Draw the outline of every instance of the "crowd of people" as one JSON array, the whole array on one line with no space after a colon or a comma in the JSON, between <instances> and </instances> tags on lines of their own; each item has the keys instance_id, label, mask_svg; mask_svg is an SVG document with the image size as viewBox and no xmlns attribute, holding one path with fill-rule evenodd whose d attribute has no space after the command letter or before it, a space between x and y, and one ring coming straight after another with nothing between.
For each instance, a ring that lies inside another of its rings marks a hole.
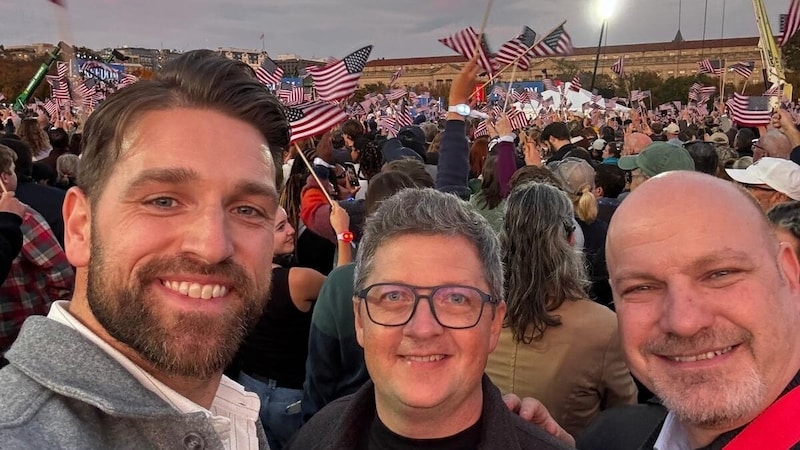
<instances>
[{"instance_id":1,"label":"crowd of people","mask_svg":"<svg viewBox=\"0 0 800 450\"><path fill-rule=\"evenodd\" d=\"M515 130L505 112L485 121L488 136L475 136L479 123L454 105L468 105L479 69L471 60L452 83L446 116L420 119L391 136L372 118L355 117L315 139L293 142L283 106L255 78L250 67L203 50L182 54L153 80L140 81L110 96L82 123L4 114L0 154L0 353L0 448L374 449L391 448L579 449L799 448L800 346L800 133L789 110L776 110L769 128L738 128L721 109L699 118L685 111L669 122L654 112L638 111L598 119L571 115Z\"/></svg>"}]
</instances>

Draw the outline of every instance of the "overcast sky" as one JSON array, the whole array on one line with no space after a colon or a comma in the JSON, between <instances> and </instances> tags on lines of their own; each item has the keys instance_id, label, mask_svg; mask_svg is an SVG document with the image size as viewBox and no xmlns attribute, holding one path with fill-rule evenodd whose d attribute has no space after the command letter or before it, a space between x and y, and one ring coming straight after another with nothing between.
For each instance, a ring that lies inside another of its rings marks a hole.
<instances>
[{"instance_id":1,"label":"overcast sky","mask_svg":"<svg viewBox=\"0 0 800 450\"><path fill-rule=\"evenodd\" d=\"M59 8L44 0L0 0L0 44L13 45L41 42L56 42L71 31L76 44L93 48L132 46L186 50L201 48L234 47L261 49L260 34L265 34L264 47L272 55L293 53L306 57L341 57L366 44L374 44L372 58L446 55L452 52L436 41L466 26L480 27L487 0L242 0L226 1L204 0L67 0L66 20L59 20ZM543 35L565 19L575 47L596 46L601 26L597 4L608 0L495 0L486 30L492 51L520 32L522 25L527 25ZM609 22L608 45L671 41L678 27L678 0L617 0L617 11ZM720 38L722 30L723 4L725 4L724 37L757 36L752 0L708 0L707 39ZM681 32L686 40L702 38L705 0L682 0ZM774 32L778 33L778 15L787 11L790 0L764 0ZM65 23L70 31L61 31L60 23Z\"/></svg>"}]
</instances>

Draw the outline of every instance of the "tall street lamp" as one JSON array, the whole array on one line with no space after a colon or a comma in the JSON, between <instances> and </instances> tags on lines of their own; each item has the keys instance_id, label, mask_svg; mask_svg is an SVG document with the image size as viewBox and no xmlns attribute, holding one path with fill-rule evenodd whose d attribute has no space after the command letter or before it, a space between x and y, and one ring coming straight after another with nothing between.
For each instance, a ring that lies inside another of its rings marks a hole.
<instances>
[{"instance_id":1,"label":"tall street lamp","mask_svg":"<svg viewBox=\"0 0 800 450\"><path fill-rule=\"evenodd\" d=\"M609 19L612 15L617 2L614 0L599 0L598 5L598 13L602 20L600 35L596 55L592 77L590 91L594 92L596 78L603 38L607 25Z\"/></svg>"}]
</instances>

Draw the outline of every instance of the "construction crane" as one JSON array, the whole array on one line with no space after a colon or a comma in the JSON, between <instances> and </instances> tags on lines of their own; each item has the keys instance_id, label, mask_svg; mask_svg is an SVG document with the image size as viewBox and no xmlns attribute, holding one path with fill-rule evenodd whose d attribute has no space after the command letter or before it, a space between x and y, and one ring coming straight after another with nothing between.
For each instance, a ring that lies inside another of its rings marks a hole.
<instances>
[{"instance_id":1,"label":"construction crane","mask_svg":"<svg viewBox=\"0 0 800 450\"><path fill-rule=\"evenodd\" d=\"M759 49L762 56L762 63L766 74L765 81L769 81L772 85L778 85L783 84L783 95L787 98L792 99L792 85L786 82L785 73L783 66L781 51L776 42L769 21L766 8L763 0L753 0L756 22L760 37L759 45ZM776 97L772 97L773 106L778 106L780 98Z\"/></svg>"}]
</instances>

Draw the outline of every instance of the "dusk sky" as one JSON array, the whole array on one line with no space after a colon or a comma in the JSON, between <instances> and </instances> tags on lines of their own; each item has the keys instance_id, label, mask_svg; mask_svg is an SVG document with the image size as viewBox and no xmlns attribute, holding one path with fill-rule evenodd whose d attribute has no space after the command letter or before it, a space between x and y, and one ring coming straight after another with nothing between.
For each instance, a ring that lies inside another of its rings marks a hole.
<instances>
[{"instance_id":1,"label":"dusk sky","mask_svg":"<svg viewBox=\"0 0 800 450\"><path fill-rule=\"evenodd\" d=\"M260 34L265 34L264 47L271 55L293 53L305 57L341 57L366 44L374 44L372 58L445 55L453 53L436 41L468 25L479 29L486 0L240 0L236 1L188 0L66 0L66 20L59 21L60 8L44 0L1 0L0 8L3 25L0 29L0 44L15 45L39 42L56 42L65 36L58 24L66 22L76 44L93 48L132 46L184 50L199 48L235 47L261 49ZM523 25L528 25L542 36L564 20L576 47L596 47L601 23L597 4L605 0L495 0L486 31L492 51L519 33ZM608 45L671 41L678 27L678 0L618 0L616 11L609 23ZM722 30L722 10L725 3L724 37L757 36L752 0L708 0L707 40L719 38ZM682 0L681 31L686 40L702 38L705 0ZM779 14L787 12L790 0L765 0L773 30L778 34Z\"/></svg>"}]
</instances>

